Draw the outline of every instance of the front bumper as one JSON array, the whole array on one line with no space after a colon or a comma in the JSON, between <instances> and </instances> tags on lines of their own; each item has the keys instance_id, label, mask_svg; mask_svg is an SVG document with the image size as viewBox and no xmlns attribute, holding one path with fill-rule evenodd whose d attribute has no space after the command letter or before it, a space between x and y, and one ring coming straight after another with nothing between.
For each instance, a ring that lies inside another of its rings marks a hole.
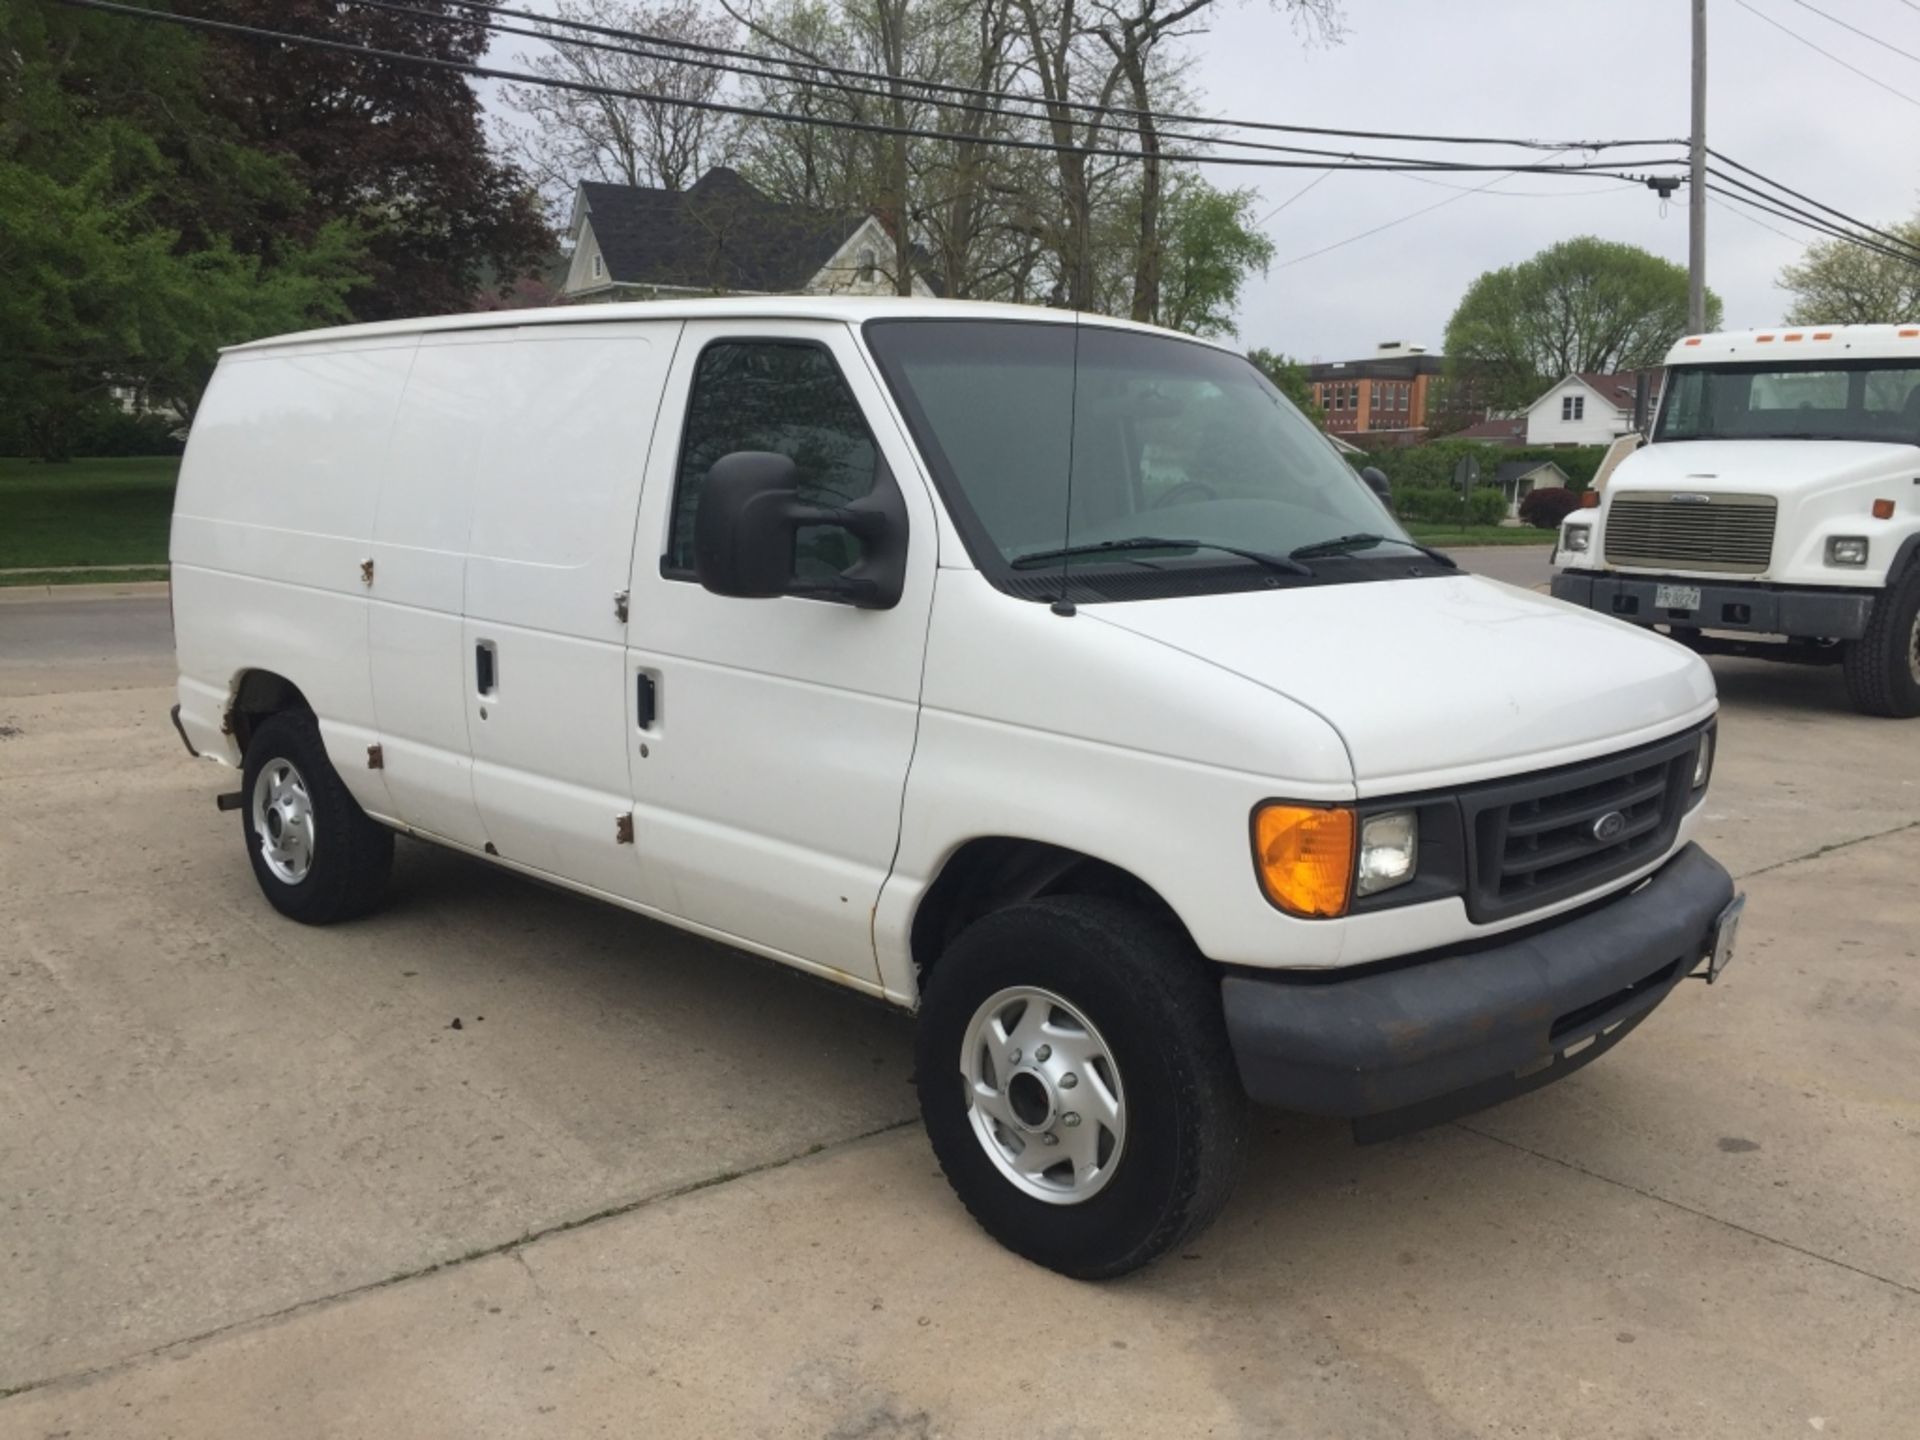
<instances>
[{"instance_id":1,"label":"front bumper","mask_svg":"<svg viewBox=\"0 0 1920 1440\"><path fill-rule=\"evenodd\" d=\"M1625 576L1604 572L1567 570L1551 577L1551 594L1557 599L1645 625L1660 624L1810 639L1858 639L1866 633L1875 593L1864 589L1826 589L1747 582L1702 580L1696 577ZM1662 584L1682 584L1699 588L1702 602L1695 609L1663 609L1656 606L1656 588Z\"/></svg>"},{"instance_id":2,"label":"front bumper","mask_svg":"<svg viewBox=\"0 0 1920 1440\"><path fill-rule=\"evenodd\" d=\"M1486 1107L1560 1079L1610 1048L1662 1001L1710 948L1719 917L1735 896L1729 873L1696 845L1688 844L1638 889L1514 939L1347 980L1293 981L1236 973L1221 982L1227 1025L1244 1088L1257 1104L1352 1119L1360 1140L1385 1138Z\"/></svg>"}]
</instances>

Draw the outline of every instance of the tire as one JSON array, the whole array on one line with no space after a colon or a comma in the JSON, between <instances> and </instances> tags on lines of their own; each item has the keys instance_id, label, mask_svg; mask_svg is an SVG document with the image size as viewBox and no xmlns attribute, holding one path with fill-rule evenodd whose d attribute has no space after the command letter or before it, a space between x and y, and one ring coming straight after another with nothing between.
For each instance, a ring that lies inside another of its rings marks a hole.
<instances>
[{"instance_id":1,"label":"tire","mask_svg":"<svg viewBox=\"0 0 1920 1440\"><path fill-rule=\"evenodd\" d=\"M260 723L250 738L243 768L241 819L247 854L263 894L280 913L305 924L322 925L357 917L372 909L384 895L393 858L393 833L366 816L328 760L315 718L304 712L281 712Z\"/></svg>"},{"instance_id":2,"label":"tire","mask_svg":"<svg viewBox=\"0 0 1920 1440\"><path fill-rule=\"evenodd\" d=\"M1920 717L1920 564L1910 565L1904 578L1880 594L1873 607L1865 636L1846 643L1843 658L1844 675L1851 704L1861 713L1892 718Z\"/></svg>"},{"instance_id":3,"label":"tire","mask_svg":"<svg viewBox=\"0 0 1920 1440\"><path fill-rule=\"evenodd\" d=\"M985 1230L1014 1253L1070 1277L1101 1280L1133 1271L1199 1233L1219 1213L1238 1178L1246 1150L1247 1108L1227 1038L1217 982L1177 925L1134 906L1107 898L1063 897L1025 903L985 916L963 932L933 966L924 993L916 1040L916 1076L922 1115L936 1156L961 1201ZM1029 1042L1015 1057L1013 1041L1034 1039L1040 1002L1018 992L1037 991L1059 1002L1045 1056ZM1087 1162L1064 1164L1055 1174L1014 1176L1023 1160L1050 1133L1052 1148L1035 1149L1033 1164L1071 1152ZM976 1105L968 1067L994 1064L995 1097ZM1002 1040L978 1026L988 1013L1002 1017ZM1024 1146L1010 1159L1005 1138Z\"/></svg>"}]
</instances>

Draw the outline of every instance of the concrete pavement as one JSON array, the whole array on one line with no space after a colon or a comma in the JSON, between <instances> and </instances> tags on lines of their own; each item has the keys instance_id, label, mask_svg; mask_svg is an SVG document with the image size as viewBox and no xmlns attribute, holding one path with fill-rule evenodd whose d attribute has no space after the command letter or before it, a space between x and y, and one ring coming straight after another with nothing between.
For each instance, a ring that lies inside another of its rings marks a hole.
<instances>
[{"instance_id":1,"label":"concrete pavement","mask_svg":"<svg viewBox=\"0 0 1920 1440\"><path fill-rule=\"evenodd\" d=\"M43 618L20 606L0 615L0 1386L0 1435L663 1435L1900 1436L1920 1411L1920 1023L1920 773L1913 726L1848 715L1834 673L1717 661L1726 708L1708 840L1752 894L1742 956L1720 986L1687 985L1616 1052L1568 1082L1454 1126L1362 1150L1333 1125L1264 1116L1251 1173L1223 1220L1188 1253L1114 1286L1079 1286L1024 1265L985 1240L951 1198L912 1119L907 1021L866 1002L698 940L417 845L403 844L392 904L364 923L319 932L287 924L256 895L231 817L211 805L231 776L186 757L166 720L168 654L148 615Z\"/></svg>"}]
</instances>

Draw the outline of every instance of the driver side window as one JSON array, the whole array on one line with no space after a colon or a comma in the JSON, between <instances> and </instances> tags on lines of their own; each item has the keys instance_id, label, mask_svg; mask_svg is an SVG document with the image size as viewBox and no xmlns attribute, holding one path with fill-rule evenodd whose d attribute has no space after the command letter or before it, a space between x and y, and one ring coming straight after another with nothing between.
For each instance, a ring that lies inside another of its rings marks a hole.
<instances>
[{"instance_id":1,"label":"driver side window","mask_svg":"<svg viewBox=\"0 0 1920 1440\"><path fill-rule=\"evenodd\" d=\"M830 507L846 505L872 492L877 472L877 449L856 401L829 352L817 343L793 340L742 340L711 343L700 355L690 393L663 572L680 578L692 575L695 513L708 470L722 456L739 451L764 451L787 455L798 469L798 498L805 503ZM816 582L836 576L862 559L860 541L838 527L806 527L796 535L794 578Z\"/></svg>"}]
</instances>

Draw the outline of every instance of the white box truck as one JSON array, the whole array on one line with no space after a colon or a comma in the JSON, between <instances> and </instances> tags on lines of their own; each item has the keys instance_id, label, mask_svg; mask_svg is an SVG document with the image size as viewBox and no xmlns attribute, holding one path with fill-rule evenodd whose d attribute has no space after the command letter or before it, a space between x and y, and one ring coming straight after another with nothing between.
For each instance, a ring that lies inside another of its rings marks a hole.
<instances>
[{"instance_id":1,"label":"white box truck","mask_svg":"<svg viewBox=\"0 0 1920 1440\"><path fill-rule=\"evenodd\" d=\"M1865 714L1920 717L1920 325L1857 325L1792 328L1686 337L1672 349L1652 441L1617 466L1597 509L1569 515L1557 539L1552 594L1561 599L1665 633L1698 651L1842 666L1851 702Z\"/></svg>"},{"instance_id":2,"label":"white box truck","mask_svg":"<svg viewBox=\"0 0 1920 1440\"><path fill-rule=\"evenodd\" d=\"M265 898L294 921L344 921L378 903L398 831L724 941L917 1012L918 1093L934 1150L966 1206L1007 1246L1070 1275L1118 1275L1179 1244L1224 1203L1245 1148L1247 1100L1347 1118L1375 1138L1493 1103L1562 1077L1611 1048L1687 977L1725 964L1740 908L1727 872L1693 843L1712 766L1716 696L1706 664L1669 641L1470 575L1411 541L1320 433L1239 354L1160 330L1061 312L923 301L789 298L614 305L368 325L262 341L224 354L191 430L171 537L180 731L189 749L240 772L228 805Z\"/></svg>"}]
</instances>

